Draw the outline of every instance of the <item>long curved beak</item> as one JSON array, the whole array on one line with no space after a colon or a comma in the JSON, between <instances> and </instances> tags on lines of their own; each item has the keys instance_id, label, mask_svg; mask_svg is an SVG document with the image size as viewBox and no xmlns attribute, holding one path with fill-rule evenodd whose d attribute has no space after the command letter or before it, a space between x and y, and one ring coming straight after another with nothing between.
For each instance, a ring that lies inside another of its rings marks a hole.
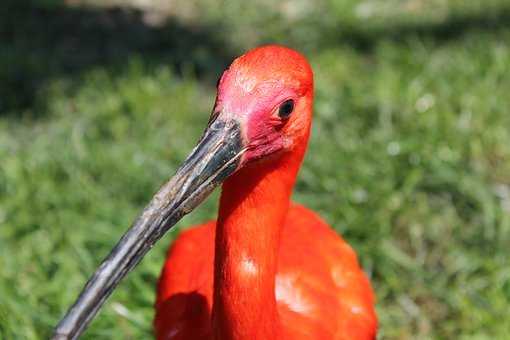
<instances>
[{"instance_id":1,"label":"long curved beak","mask_svg":"<svg viewBox=\"0 0 510 340\"><path fill-rule=\"evenodd\" d=\"M56 327L52 339L77 339L83 332L123 277L132 270L159 239L186 214L190 212L204 200L221 182L238 169L244 150L239 124L233 120L225 121L218 118L210 123L199 143L170 180L162 186L130 228L123 236L107 257L89 280L76 301Z\"/></svg>"}]
</instances>

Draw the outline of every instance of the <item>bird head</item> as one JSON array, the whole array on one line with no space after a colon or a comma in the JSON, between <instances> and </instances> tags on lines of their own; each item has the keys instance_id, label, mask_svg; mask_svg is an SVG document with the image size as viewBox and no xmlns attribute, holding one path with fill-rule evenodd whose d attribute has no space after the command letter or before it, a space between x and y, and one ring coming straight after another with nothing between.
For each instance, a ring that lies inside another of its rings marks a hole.
<instances>
[{"instance_id":1,"label":"bird head","mask_svg":"<svg viewBox=\"0 0 510 340\"><path fill-rule=\"evenodd\" d=\"M288 48L273 45L256 48L236 59L220 78L216 100L209 123L199 142L171 179L161 188L90 279L77 300L56 328L53 339L74 339L79 336L123 277L134 267L161 237L185 215L190 212L222 182L241 168L257 162L274 160L299 148L299 152L303 153L308 139L311 121L313 89L313 77L311 68L305 58L297 52Z\"/></svg>"},{"instance_id":2,"label":"bird head","mask_svg":"<svg viewBox=\"0 0 510 340\"><path fill-rule=\"evenodd\" d=\"M235 121L239 126L245 151L239 165L242 166L256 160L262 159L267 156L290 151L307 140L311 121L313 89L313 76L311 68L305 58L294 50L280 46L270 45L257 48L236 59L224 73L218 83L218 93L211 120Z\"/></svg>"}]
</instances>

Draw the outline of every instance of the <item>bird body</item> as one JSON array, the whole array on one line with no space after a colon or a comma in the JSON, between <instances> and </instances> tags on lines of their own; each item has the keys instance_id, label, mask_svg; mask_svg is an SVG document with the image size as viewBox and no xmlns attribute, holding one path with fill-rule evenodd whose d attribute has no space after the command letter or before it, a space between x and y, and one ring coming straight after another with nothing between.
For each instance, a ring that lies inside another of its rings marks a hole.
<instances>
[{"instance_id":1,"label":"bird body","mask_svg":"<svg viewBox=\"0 0 510 340\"><path fill-rule=\"evenodd\" d=\"M264 340L271 339L306 340L374 339L377 327L373 292L352 248L313 212L303 206L291 203L292 190L305 153L310 132L313 97L313 75L306 59L293 50L278 46L265 46L252 50L235 61L220 79L214 112L227 116L249 112L237 120L242 121L247 163L224 181L220 202L218 219L190 229L182 233L170 248L158 285L156 307L155 332L158 339L189 340Z\"/></svg>"},{"instance_id":2,"label":"bird body","mask_svg":"<svg viewBox=\"0 0 510 340\"><path fill-rule=\"evenodd\" d=\"M314 213L302 206L291 203L291 195L307 146L311 128L313 101L313 72L307 60L299 53L286 47L270 45L257 48L236 59L220 78L216 100L208 125L197 145L169 181L163 185L85 285L76 301L56 327L52 339L77 339L124 276L136 266L162 235L196 207L219 185L223 183L217 220L186 230L172 245L158 284L156 304L155 333L159 340L321 340L374 339L377 326L372 289L351 247Z\"/></svg>"},{"instance_id":3,"label":"bird body","mask_svg":"<svg viewBox=\"0 0 510 340\"><path fill-rule=\"evenodd\" d=\"M377 322L373 308L374 297L369 282L359 267L356 255L350 246L331 229L321 218L304 206L292 204L283 227L281 243L278 253L277 273L275 279L275 296L280 324L285 335L277 339L335 339L374 339ZM157 339L188 340L200 339L207 340L214 340L211 319L213 302L214 258L214 241L216 221L211 221L202 225L192 227L181 234L169 250L167 259L158 286L155 325ZM238 263L239 269L249 275L256 274L257 268L252 262L245 260ZM257 320L257 313L265 313L265 310L254 311L246 316ZM247 289L245 294L250 298L251 290ZM180 275L174 275L172 271L178 271ZM310 237L312 230L314 236Z\"/></svg>"}]
</instances>

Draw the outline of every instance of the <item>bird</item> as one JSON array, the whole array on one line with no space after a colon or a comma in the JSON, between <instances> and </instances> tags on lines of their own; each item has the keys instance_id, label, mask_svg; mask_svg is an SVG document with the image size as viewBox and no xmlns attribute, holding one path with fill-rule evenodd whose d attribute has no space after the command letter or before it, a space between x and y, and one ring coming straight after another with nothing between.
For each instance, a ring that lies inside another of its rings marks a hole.
<instances>
[{"instance_id":1,"label":"bird","mask_svg":"<svg viewBox=\"0 0 510 340\"><path fill-rule=\"evenodd\" d=\"M198 143L174 174L157 192L88 281L77 299L54 329L52 340L76 339L80 336L119 283L142 259L158 240L184 216L192 211L217 187L222 185L217 219L190 228L181 233L170 247L157 285L155 306L154 331L157 340L323 340L372 339L376 337L378 323L375 308L375 296L369 281L359 264L356 253L318 214L291 200L292 191L307 148L312 120L314 85L312 68L306 58L295 50L279 45L265 45L253 49L234 60L218 81L216 99L207 126Z\"/></svg>"},{"instance_id":2,"label":"bird","mask_svg":"<svg viewBox=\"0 0 510 340\"><path fill-rule=\"evenodd\" d=\"M236 121L243 152L236 170L223 181L217 219L189 228L182 232L170 246L157 286L154 325L155 337L161 340L220 340L315 339L320 340L375 339L377 331L377 318L374 305L375 297L370 282L360 266L355 252L317 213L291 200L292 191L307 148L312 120L314 84L312 68L306 58L295 50L279 45L265 45L253 49L234 60L220 78L217 87L217 94L209 125L217 121Z\"/></svg>"}]
</instances>

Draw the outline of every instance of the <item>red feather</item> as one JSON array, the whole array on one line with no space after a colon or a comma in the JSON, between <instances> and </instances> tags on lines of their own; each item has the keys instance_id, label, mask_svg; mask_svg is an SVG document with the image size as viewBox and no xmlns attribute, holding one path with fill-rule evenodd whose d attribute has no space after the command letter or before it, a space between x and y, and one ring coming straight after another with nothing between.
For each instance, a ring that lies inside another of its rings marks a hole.
<instances>
[{"instance_id":1,"label":"red feather","mask_svg":"<svg viewBox=\"0 0 510 340\"><path fill-rule=\"evenodd\" d=\"M218 220L194 227L182 233L170 248L158 285L156 308L155 331L158 339L188 340L201 339L231 340L304 339L375 339L377 327L373 293L369 281L359 266L356 255L349 245L313 212L302 206L290 203L292 189L307 146L312 112L313 80L311 70L305 58L290 49L276 46L266 46L252 51L235 61L220 81L217 108L246 106L256 95L261 95L268 106L272 103L270 95L274 93L299 93L302 99L297 105L290 124L284 125L282 135L291 137L292 144L287 151L268 158L251 162L228 179L223 186ZM247 122L248 136L274 132L271 125L264 122L262 112L271 111L273 107L266 107L265 111L260 109ZM267 90L249 92L253 87L275 77L283 80ZM241 90L232 89L246 79L254 83Z\"/></svg>"}]
</instances>

